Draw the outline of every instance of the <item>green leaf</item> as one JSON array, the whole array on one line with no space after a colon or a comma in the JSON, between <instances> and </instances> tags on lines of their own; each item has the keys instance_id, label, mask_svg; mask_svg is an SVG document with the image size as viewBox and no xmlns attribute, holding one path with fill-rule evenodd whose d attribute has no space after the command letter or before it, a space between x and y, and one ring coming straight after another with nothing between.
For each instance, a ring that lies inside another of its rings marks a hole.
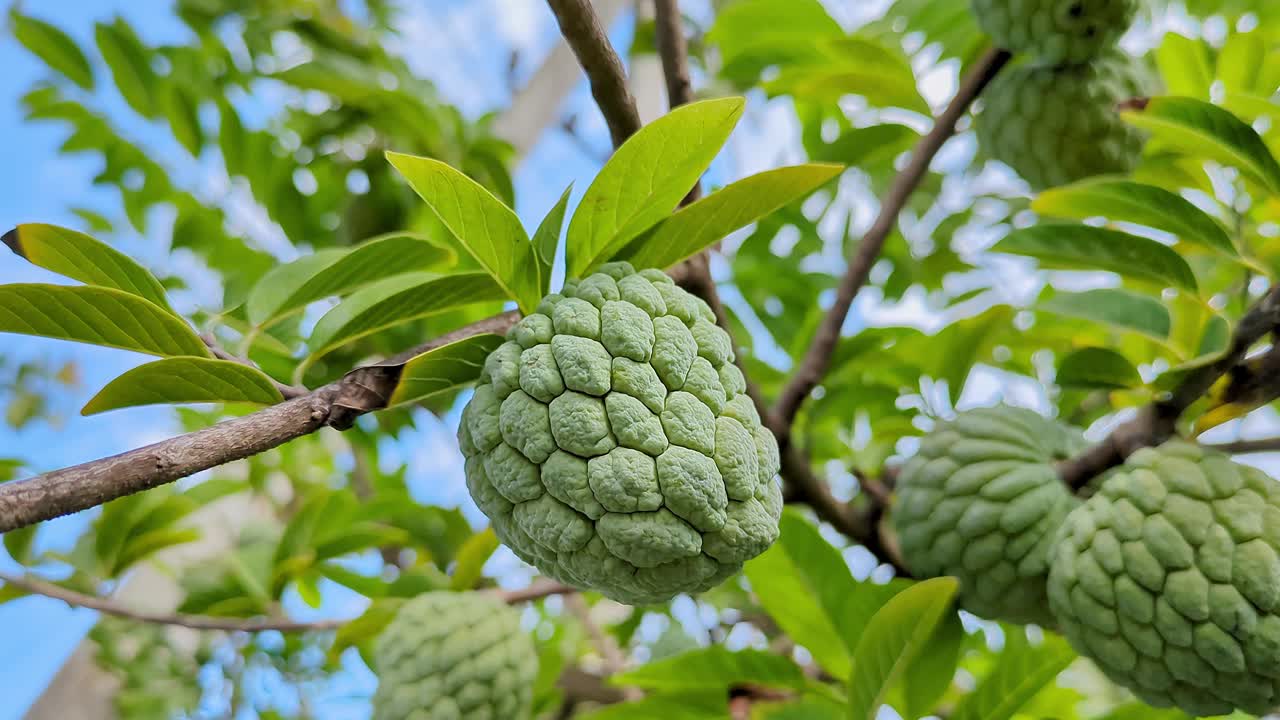
<instances>
[{"instance_id":1,"label":"green leaf","mask_svg":"<svg viewBox=\"0 0 1280 720\"><path fill-rule=\"evenodd\" d=\"M380 598L373 601L360 616L342 625L337 631L328 654L330 661L336 661L347 648L355 646L361 648L361 654L370 660L373 641L393 619L406 600L402 598Z\"/></svg>"},{"instance_id":2,"label":"green leaf","mask_svg":"<svg viewBox=\"0 0 1280 720\"><path fill-rule=\"evenodd\" d=\"M964 696L951 715L951 720L1008 720L1075 659L1076 655L1065 641L1058 637L1046 634L1041 645L1032 647L1017 633L1006 633L1006 646L992 671L984 678L975 691Z\"/></svg>"},{"instance_id":3,"label":"green leaf","mask_svg":"<svg viewBox=\"0 0 1280 720\"><path fill-rule=\"evenodd\" d=\"M806 685L806 678L801 668L789 658L768 652L752 649L732 651L718 645L689 651L662 660L645 664L612 677L609 681L616 685L632 686L661 691L725 688L745 683L802 690Z\"/></svg>"},{"instance_id":4,"label":"green leaf","mask_svg":"<svg viewBox=\"0 0 1280 720\"><path fill-rule=\"evenodd\" d=\"M483 364L488 355L503 343L503 337L492 334L481 334L440 346L407 361L402 369L399 381L388 403L393 406L419 402L438 394L462 387L478 379L483 369Z\"/></svg>"},{"instance_id":5,"label":"green leaf","mask_svg":"<svg viewBox=\"0 0 1280 720\"><path fill-rule=\"evenodd\" d=\"M38 284L0 285L0 331L61 339L134 351L163 357L178 356L210 356L206 346L185 322L150 302L135 295L111 288Z\"/></svg>"},{"instance_id":6,"label":"green leaf","mask_svg":"<svg viewBox=\"0 0 1280 720\"><path fill-rule=\"evenodd\" d=\"M820 45L824 55L808 62L782 67L775 78L765 84L765 88L771 95L790 94L800 100L833 103L848 95L861 95L868 104L877 107L898 107L927 115L931 114L930 107L919 93L916 80L909 61L901 52L864 37L848 36L837 39L831 39Z\"/></svg>"},{"instance_id":7,"label":"green leaf","mask_svg":"<svg viewBox=\"0 0 1280 720\"><path fill-rule=\"evenodd\" d=\"M1151 132L1153 139L1194 157L1206 158L1236 168L1271 192L1280 194L1280 165L1254 129L1226 110L1206 102L1184 97L1159 97L1150 99L1140 110L1127 110L1121 114L1130 123Z\"/></svg>"},{"instance_id":8,"label":"green leaf","mask_svg":"<svg viewBox=\"0 0 1280 720\"><path fill-rule=\"evenodd\" d=\"M746 563L744 571L751 584L752 591L782 630L797 643L807 648L821 666L836 677L847 677L851 667L847 635L841 628L844 621L846 599L852 596L856 587L848 568L838 551L818 535L817 529L788 509L783 514L781 539L764 553Z\"/></svg>"},{"instance_id":9,"label":"green leaf","mask_svg":"<svg viewBox=\"0 0 1280 720\"><path fill-rule=\"evenodd\" d=\"M1190 38L1171 32L1166 34L1160 46L1155 52L1155 59L1165 85L1171 94L1198 98L1208 100L1213 80L1213 71L1208 46L1202 40Z\"/></svg>"},{"instance_id":10,"label":"green leaf","mask_svg":"<svg viewBox=\"0 0 1280 720\"><path fill-rule=\"evenodd\" d=\"M458 551L450 585L451 589L460 591L473 589L481 576L483 566L500 545L491 527L487 528L470 537Z\"/></svg>"},{"instance_id":11,"label":"green leaf","mask_svg":"<svg viewBox=\"0 0 1280 720\"><path fill-rule=\"evenodd\" d=\"M142 116L152 118L156 116L156 102L152 92L158 87L158 80L150 64L149 51L141 42L132 28L123 18L117 17L114 24L96 23L95 28L95 37L99 50L110 69L117 89L131 107Z\"/></svg>"},{"instance_id":12,"label":"green leaf","mask_svg":"<svg viewBox=\"0 0 1280 720\"><path fill-rule=\"evenodd\" d=\"M1087 347L1073 352L1062 359L1057 372L1056 383L1063 387L1112 390L1136 387L1143 384L1141 377L1136 368L1121 354L1113 350L1097 347Z\"/></svg>"},{"instance_id":13,"label":"green leaf","mask_svg":"<svg viewBox=\"0 0 1280 720\"><path fill-rule=\"evenodd\" d=\"M15 4L9 15L10 26L16 39L52 69L60 73L85 90L93 90L94 78L89 61L72 38L55 26L32 17L20 14Z\"/></svg>"},{"instance_id":14,"label":"green leaf","mask_svg":"<svg viewBox=\"0 0 1280 720\"><path fill-rule=\"evenodd\" d=\"M196 541L201 538L201 533L196 528L162 528L131 536L122 549L116 563L116 574L158 552L167 548Z\"/></svg>"},{"instance_id":15,"label":"green leaf","mask_svg":"<svg viewBox=\"0 0 1280 720\"><path fill-rule=\"evenodd\" d=\"M433 243L424 236L407 233L397 233L373 238L352 248L325 249L273 269L261 278L249 294L246 305L249 321L256 325L266 325L323 298L346 294L381 279L427 269L456 261L453 251Z\"/></svg>"},{"instance_id":16,"label":"green leaf","mask_svg":"<svg viewBox=\"0 0 1280 720\"><path fill-rule=\"evenodd\" d=\"M808 164L769 170L735 182L681 209L630 243L617 257L628 260L638 268L652 267L665 268L697 253L731 233L810 193L841 173L845 166L828 164Z\"/></svg>"},{"instance_id":17,"label":"green leaf","mask_svg":"<svg viewBox=\"0 0 1280 720\"><path fill-rule=\"evenodd\" d=\"M0 605L16 599L28 596L29 592L16 586L7 584L0 583Z\"/></svg>"},{"instance_id":18,"label":"green leaf","mask_svg":"<svg viewBox=\"0 0 1280 720\"><path fill-rule=\"evenodd\" d=\"M30 552L39 524L35 524L13 530L3 534L3 543L11 558L19 564L26 564L31 560Z\"/></svg>"},{"instance_id":19,"label":"green leaf","mask_svg":"<svg viewBox=\"0 0 1280 720\"><path fill-rule=\"evenodd\" d=\"M574 720L653 720L658 717L664 720L728 720L727 704L725 693L719 690L692 690L673 693L652 694L638 701L615 704L577 716Z\"/></svg>"},{"instance_id":20,"label":"green leaf","mask_svg":"<svg viewBox=\"0 0 1280 720\"><path fill-rule=\"evenodd\" d=\"M1083 225L1057 224L1046 223L1015 230L993 247L993 251L1034 257L1048 268L1075 270L1105 270L1127 277L1195 292L1197 288L1196 279L1189 265L1174 250L1156 241L1109 229Z\"/></svg>"},{"instance_id":21,"label":"green leaf","mask_svg":"<svg viewBox=\"0 0 1280 720\"><path fill-rule=\"evenodd\" d=\"M1088 180L1046 191L1033 201L1031 209L1040 214L1059 218L1083 220L1100 216L1111 220L1134 223L1170 233L1183 241L1205 247L1231 257L1237 257L1238 253L1226 231L1212 218L1183 197L1160 187L1124 180L1104 178Z\"/></svg>"},{"instance_id":22,"label":"green leaf","mask_svg":"<svg viewBox=\"0 0 1280 720\"><path fill-rule=\"evenodd\" d=\"M694 185L725 143L740 117L745 103L743 98L729 97L686 104L647 125L625 142L610 158L585 193L569 225L566 243L567 272L570 277L580 277L596 266L611 259L614 254L634 238L667 217Z\"/></svg>"},{"instance_id":23,"label":"green leaf","mask_svg":"<svg viewBox=\"0 0 1280 720\"><path fill-rule=\"evenodd\" d=\"M839 38L845 35L844 29L831 16L819 0L791 0L783 4L775 0L738 0L721 7L716 14L714 24L707 34L707 40L718 46L723 64L722 75L744 85L753 83L764 69L771 66L785 66L819 57L818 40L825 38Z\"/></svg>"},{"instance_id":24,"label":"green leaf","mask_svg":"<svg viewBox=\"0 0 1280 720\"><path fill-rule=\"evenodd\" d=\"M540 300L542 283L533 247L514 212L478 183L446 164L437 160L391 152L386 157L425 202L446 229L500 285L508 297L516 301L524 313L531 313Z\"/></svg>"},{"instance_id":25,"label":"green leaf","mask_svg":"<svg viewBox=\"0 0 1280 720\"><path fill-rule=\"evenodd\" d=\"M570 183L560 198L543 219L534 233L532 240L536 256L540 266L541 291L544 295L549 291L554 261L563 227L567 204L573 187Z\"/></svg>"},{"instance_id":26,"label":"green leaf","mask_svg":"<svg viewBox=\"0 0 1280 720\"><path fill-rule=\"evenodd\" d=\"M183 147L193 156L199 156L203 143L203 131L200 124L198 101L190 92L181 85L175 82L169 84L160 94L162 109L169 122L174 136Z\"/></svg>"},{"instance_id":27,"label":"green leaf","mask_svg":"<svg viewBox=\"0 0 1280 720\"><path fill-rule=\"evenodd\" d=\"M909 720L927 715L950 687L954 679L965 635L964 628L958 613L952 612L944 615L927 644L908 665L902 677L903 715Z\"/></svg>"},{"instance_id":28,"label":"green leaf","mask_svg":"<svg viewBox=\"0 0 1280 720\"><path fill-rule=\"evenodd\" d=\"M907 125L888 123L847 130L833 142L822 147L815 159L828 162L837 162L864 170L874 166L888 166L898 155L911 149L920 137L920 133Z\"/></svg>"},{"instance_id":29,"label":"green leaf","mask_svg":"<svg viewBox=\"0 0 1280 720\"><path fill-rule=\"evenodd\" d=\"M1168 339L1171 327L1170 313L1163 303L1153 298L1121 289L1101 288L1076 293L1068 292L1057 292L1053 296L1037 305L1037 309L1070 317L1088 320L1120 329L1134 331L1159 340Z\"/></svg>"},{"instance_id":30,"label":"green leaf","mask_svg":"<svg viewBox=\"0 0 1280 720\"><path fill-rule=\"evenodd\" d=\"M958 588L958 581L949 577L939 577L920 582L896 595L878 611L859 639L853 658L853 671L849 683L849 697L850 717L860 720L874 720L886 693L927 642L943 615L947 611Z\"/></svg>"},{"instance_id":31,"label":"green leaf","mask_svg":"<svg viewBox=\"0 0 1280 720\"><path fill-rule=\"evenodd\" d=\"M163 286L149 271L127 256L111 247L83 233L53 225L32 223L19 225L0 238L15 254L42 268L89 285L118 289L150 301L161 308L171 312Z\"/></svg>"},{"instance_id":32,"label":"green leaf","mask_svg":"<svg viewBox=\"0 0 1280 720\"><path fill-rule=\"evenodd\" d=\"M310 572L300 576L296 579L294 584L300 598L311 608L319 608L323 601L322 595L318 586L319 577L318 573Z\"/></svg>"},{"instance_id":33,"label":"green leaf","mask_svg":"<svg viewBox=\"0 0 1280 720\"><path fill-rule=\"evenodd\" d=\"M256 368L232 361L189 357L178 357L159 360L136 367L112 380L80 410L85 416L116 409L158 404L209 403L241 402L268 405L282 402L284 398L269 377Z\"/></svg>"},{"instance_id":34,"label":"green leaf","mask_svg":"<svg viewBox=\"0 0 1280 720\"><path fill-rule=\"evenodd\" d=\"M418 272L385 279L355 292L332 309L319 320L308 342L313 358L321 356L342 345L390 327L451 309L480 302L502 300L505 295L504 289L487 273L465 273L452 275Z\"/></svg>"}]
</instances>

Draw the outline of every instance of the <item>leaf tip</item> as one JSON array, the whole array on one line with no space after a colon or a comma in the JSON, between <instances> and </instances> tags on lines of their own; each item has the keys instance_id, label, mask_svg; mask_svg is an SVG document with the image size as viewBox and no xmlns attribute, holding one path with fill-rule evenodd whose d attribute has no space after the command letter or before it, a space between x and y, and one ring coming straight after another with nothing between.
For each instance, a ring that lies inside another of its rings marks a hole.
<instances>
[{"instance_id":1,"label":"leaf tip","mask_svg":"<svg viewBox=\"0 0 1280 720\"><path fill-rule=\"evenodd\" d=\"M20 233L21 225L10 230L0 237L0 241L16 254L20 257L27 258L22 248Z\"/></svg>"}]
</instances>

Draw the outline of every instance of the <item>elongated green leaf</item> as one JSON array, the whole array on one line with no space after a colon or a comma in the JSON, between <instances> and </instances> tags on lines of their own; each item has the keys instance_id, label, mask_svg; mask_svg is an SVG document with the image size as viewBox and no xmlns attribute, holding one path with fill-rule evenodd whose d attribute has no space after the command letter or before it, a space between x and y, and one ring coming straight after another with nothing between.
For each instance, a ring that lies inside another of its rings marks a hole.
<instances>
[{"instance_id":1,"label":"elongated green leaf","mask_svg":"<svg viewBox=\"0 0 1280 720\"><path fill-rule=\"evenodd\" d=\"M1055 224L1041 224L1015 230L993 247L994 251L1035 257L1049 268L1076 270L1107 270L1127 277L1195 292L1197 288L1196 278L1188 264L1172 249L1156 241L1109 229L1083 225Z\"/></svg>"},{"instance_id":2,"label":"elongated green leaf","mask_svg":"<svg viewBox=\"0 0 1280 720\"><path fill-rule=\"evenodd\" d=\"M771 653L757 650L730 651L722 646L712 646L685 652L675 656L640 666L611 678L612 683L657 690L671 690L725 688L744 683L801 690L806 686L806 678L801 668L789 658Z\"/></svg>"},{"instance_id":3,"label":"elongated green leaf","mask_svg":"<svg viewBox=\"0 0 1280 720\"><path fill-rule=\"evenodd\" d=\"M389 406L420 402L434 395L462 387L478 379L482 371L485 358L504 341L500 335L482 334L463 339L434 349L413 358L404 365L398 384L389 401Z\"/></svg>"},{"instance_id":4,"label":"elongated green leaf","mask_svg":"<svg viewBox=\"0 0 1280 720\"><path fill-rule=\"evenodd\" d=\"M95 27L95 37L99 50L110 69L117 89L131 107L142 116L151 118L156 116L156 101L153 93L160 87L157 78L151 67L147 49L142 44L133 30L123 18L117 17L113 24L98 23Z\"/></svg>"},{"instance_id":5,"label":"elongated green leaf","mask_svg":"<svg viewBox=\"0 0 1280 720\"><path fill-rule=\"evenodd\" d=\"M628 260L639 268L650 267L665 268L697 253L731 233L806 195L840 174L844 169L843 165L823 164L809 164L769 170L733 183L681 209L648 232L635 239L617 257Z\"/></svg>"},{"instance_id":6,"label":"elongated green leaf","mask_svg":"<svg viewBox=\"0 0 1280 720\"><path fill-rule=\"evenodd\" d=\"M888 165L900 154L910 149L920 136L919 132L905 125L889 123L851 129L843 133L833 142L821 148L814 159L826 162L838 162L867 171L874 166Z\"/></svg>"},{"instance_id":7,"label":"elongated green leaf","mask_svg":"<svg viewBox=\"0 0 1280 720\"><path fill-rule=\"evenodd\" d=\"M150 302L135 295L111 288L38 284L0 285L0 331L61 339L134 351L163 357L180 356L209 357L209 350L185 322Z\"/></svg>"},{"instance_id":8,"label":"elongated green leaf","mask_svg":"<svg viewBox=\"0 0 1280 720\"><path fill-rule=\"evenodd\" d=\"M390 152L386 156L453 236L518 304L523 312L530 314L540 299L541 280L533 246L514 212L478 183L446 164L437 160Z\"/></svg>"},{"instance_id":9,"label":"elongated green leaf","mask_svg":"<svg viewBox=\"0 0 1280 720\"><path fill-rule=\"evenodd\" d=\"M1006 646L996 665L974 692L964 696L951 715L952 720L1008 720L1075 659L1076 655L1065 641L1053 635L1046 635L1041 645L1032 647L1017 633L1009 633L1006 638Z\"/></svg>"},{"instance_id":10,"label":"elongated green leaf","mask_svg":"<svg viewBox=\"0 0 1280 720\"><path fill-rule=\"evenodd\" d=\"M450 587L455 590L467 590L472 589L480 578L483 566L497 549L499 542L491 527L487 528L474 535L465 542L459 550L454 571L451 578Z\"/></svg>"},{"instance_id":11,"label":"elongated green leaf","mask_svg":"<svg viewBox=\"0 0 1280 720\"><path fill-rule=\"evenodd\" d=\"M641 233L666 218L693 186L726 142L742 113L745 101L741 98L721 98L684 105L644 127L619 148L604 166L584 195L569 225L566 244L567 270L570 277L581 277L592 268L611 259L612 255Z\"/></svg>"},{"instance_id":12,"label":"elongated green leaf","mask_svg":"<svg viewBox=\"0 0 1280 720\"><path fill-rule=\"evenodd\" d=\"M820 665L836 677L847 677L852 666L846 636L840 629L845 597L851 595L855 587L847 567L837 551L817 534L816 528L788 511L783 518L784 527L780 540L764 553L748 562L744 570L753 592L778 625L797 643L807 648Z\"/></svg>"},{"instance_id":13,"label":"elongated green leaf","mask_svg":"<svg viewBox=\"0 0 1280 720\"><path fill-rule=\"evenodd\" d=\"M388 328L460 306L504 299L505 291L489 274L476 272L442 276L434 273L412 273L385 279L357 291L333 308L319 320L308 342L314 358L322 355L343 344Z\"/></svg>"},{"instance_id":14,"label":"elongated green leaf","mask_svg":"<svg viewBox=\"0 0 1280 720\"><path fill-rule=\"evenodd\" d=\"M453 262L456 258L452 250L441 247L421 235L397 233L373 238L349 249L326 249L273 269L258 282L249 295L246 307L250 321L256 325L265 325L323 298L345 294L384 278L427 269Z\"/></svg>"},{"instance_id":15,"label":"elongated green leaf","mask_svg":"<svg viewBox=\"0 0 1280 720\"><path fill-rule=\"evenodd\" d=\"M902 677L903 716L910 720L928 715L938 701L950 687L954 679L965 635L958 613L945 613L927 644L908 665Z\"/></svg>"},{"instance_id":16,"label":"elongated green leaf","mask_svg":"<svg viewBox=\"0 0 1280 720\"><path fill-rule=\"evenodd\" d=\"M1151 132L1154 139L1191 156L1210 159L1238 169L1273 193L1280 193L1280 166L1263 141L1250 126L1224 109L1203 101L1182 97L1160 97L1151 99L1142 109L1125 111L1123 115L1128 122Z\"/></svg>"},{"instance_id":17,"label":"elongated green leaf","mask_svg":"<svg viewBox=\"0 0 1280 720\"><path fill-rule=\"evenodd\" d=\"M203 142L203 133L200 123L198 101L181 84L169 83L167 88L161 91L160 100L161 108L169 122L174 136L185 149L194 156L199 156Z\"/></svg>"},{"instance_id":18,"label":"elongated green leaf","mask_svg":"<svg viewBox=\"0 0 1280 720\"><path fill-rule=\"evenodd\" d=\"M72 38L55 26L35 18L18 13L16 4L9 14L10 25L14 35L20 43L52 69L86 90L93 90L94 78L89 61Z\"/></svg>"},{"instance_id":19,"label":"elongated green leaf","mask_svg":"<svg viewBox=\"0 0 1280 720\"><path fill-rule=\"evenodd\" d=\"M83 233L53 225L32 223L20 225L4 235L0 240L19 256L40 267L86 284L118 289L141 297L166 310L170 310L163 286L149 271L119 251Z\"/></svg>"},{"instance_id":20,"label":"elongated green leaf","mask_svg":"<svg viewBox=\"0 0 1280 720\"><path fill-rule=\"evenodd\" d=\"M1037 305L1037 309L1066 316L1088 320L1121 329L1134 331L1161 340L1168 338L1171 326L1170 312L1159 300L1120 289L1102 288L1075 293L1059 292Z\"/></svg>"},{"instance_id":21,"label":"elongated green leaf","mask_svg":"<svg viewBox=\"0 0 1280 720\"><path fill-rule=\"evenodd\" d=\"M342 625L336 632L329 654L330 661L336 661L344 650L354 646L359 648L362 656L371 661L373 655L371 651L373 641L393 619L405 602L404 598L378 598L358 617ZM374 665L370 661L370 668L375 669Z\"/></svg>"},{"instance_id":22,"label":"elongated green leaf","mask_svg":"<svg viewBox=\"0 0 1280 720\"><path fill-rule=\"evenodd\" d=\"M1163 80L1171 94L1198 98L1208 100L1213 80L1213 71L1209 48L1205 42L1199 39L1194 39L1171 32L1166 34L1160 46L1155 50L1155 59Z\"/></svg>"},{"instance_id":23,"label":"elongated green leaf","mask_svg":"<svg viewBox=\"0 0 1280 720\"><path fill-rule=\"evenodd\" d=\"M544 218L535 232L532 240L536 256L540 266L541 284L541 293L546 294L549 290L553 266L560 238L563 228L567 205L572 189L572 183Z\"/></svg>"},{"instance_id":24,"label":"elongated green leaf","mask_svg":"<svg viewBox=\"0 0 1280 720\"><path fill-rule=\"evenodd\" d=\"M723 64L721 75L741 85L749 85L755 82L761 72L767 67L792 65L802 61L812 61L821 56L817 42L823 38L842 38L846 33L819 0L791 0L782 5L775 0L738 0L721 7L716 14L714 23L707 35L707 40L718 46Z\"/></svg>"},{"instance_id":25,"label":"elongated green leaf","mask_svg":"<svg viewBox=\"0 0 1280 720\"><path fill-rule=\"evenodd\" d=\"M1105 178L1084 181L1043 192L1032 204L1032 209L1043 215L1080 220L1101 216L1116 221L1130 222L1167 232L1186 242L1196 244L1232 257L1237 256L1237 251L1227 233L1215 220L1184 198L1163 188L1124 180Z\"/></svg>"},{"instance_id":26,"label":"elongated green leaf","mask_svg":"<svg viewBox=\"0 0 1280 720\"><path fill-rule=\"evenodd\" d=\"M673 693L653 694L634 702L614 704L579 716L576 720L653 720L658 717L664 720L729 720L725 692L718 690L691 690Z\"/></svg>"},{"instance_id":27,"label":"elongated green leaf","mask_svg":"<svg viewBox=\"0 0 1280 720\"><path fill-rule=\"evenodd\" d=\"M253 367L230 361L190 357L166 358L139 366L114 379L80 410L83 416L120 408L159 404L242 402L267 405L281 402L284 398L265 374Z\"/></svg>"},{"instance_id":28,"label":"elongated green leaf","mask_svg":"<svg viewBox=\"0 0 1280 720\"><path fill-rule=\"evenodd\" d=\"M40 524L35 524L6 532L2 536L4 547L14 561L20 564L26 564L30 562L30 551Z\"/></svg>"},{"instance_id":29,"label":"elongated green leaf","mask_svg":"<svg viewBox=\"0 0 1280 720\"><path fill-rule=\"evenodd\" d=\"M830 39L820 44L822 56L810 62L783 67L774 79L765 84L765 89L771 94L790 94L799 99L820 102L834 102L848 95L861 95L870 105L881 107L898 107L929 115L930 108L919 92L909 60L900 52L871 39L854 35Z\"/></svg>"},{"instance_id":30,"label":"elongated green leaf","mask_svg":"<svg viewBox=\"0 0 1280 720\"><path fill-rule=\"evenodd\" d=\"M849 684L850 717L856 720L874 720L885 695L931 636L944 613L948 611L959 584L954 578L940 577L919 582L895 596L877 613L859 639L853 658L853 671Z\"/></svg>"},{"instance_id":31,"label":"elongated green leaf","mask_svg":"<svg viewBox=\"0 0 1280 720\"><path fill-rule=\"evenodd\" d=\"M1113 350L1097 347L1088 347L1073 352L1062 359L1057 372L1056 380L1059 385L1065 387L1108 390L1129 388L1142 385L1142 379L1137 369L1121 354Z\"/></svg>"}]
</instances>

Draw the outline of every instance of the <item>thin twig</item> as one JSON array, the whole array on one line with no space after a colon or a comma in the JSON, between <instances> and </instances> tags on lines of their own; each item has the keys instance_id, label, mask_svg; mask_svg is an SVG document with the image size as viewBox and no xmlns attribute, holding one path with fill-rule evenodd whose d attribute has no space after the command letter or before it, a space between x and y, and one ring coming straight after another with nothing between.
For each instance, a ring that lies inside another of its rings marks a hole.
<instances>
[{"instance_id":1,"label":"thin twig","mask_svg":"<svg viewBox=\"0 0 1280 720\"><path fill-rule=\"evenodd\" d=\"M216 358L233 362L261 371L257 364L250 360L239 356L223 348L214 335L210 333L201 333L200 338ZM301 397L311 392L306 388L279 382L267 375L272 384L286 400Z\"/></svg>"},{"instance_id":2,"label":"thin twig","mask_svg":"<svg viewBox=\"0 0 1280 720\"><path fill-rule=\"evenodd\" d=\"M173 613L158 613L129 608L112 599L81 593L30 575L19 576L0 571L0 584L16 587L29 593L62 601L72 606L90 609L106 614L138 622L184 627L196 630L236 632L253 632L276 631L290 633L335 630L352 619L328 619L312 621L297 621L284 618L239 618ZM550 581L539 581L519 590L507 591L484 591L497 593L507 604L517 604L561 593L577 593L572 587Z\"/></svg>"},{"instance_id":3,"label":"thin twig","mask_svg":"<svg viewBox=\"0 0 1280 720\"><path fill-rule=\"evenodd\" d=\"M547 0L563 35L588 77L593 97L603 114L616 148L641 127L641 122L634 98L628 86L624 65L608 39L606 30L602 25L589 0Z\"/></svg>"},{"instance_id":4,"label":"thin twig","mask_svg":"<svg viewBox=\"0 0 1280 720\"><path fill-rule=\"evenodd\" d=\"M1272 452L1280 451L1280 437L1265 438L1217 443L1204 443L1204 447L1228 454L1246 454Z\"/></svg>"},{"instance_id":5,"label":"thin twig","mask_svg":"<svg viewBox=\"0 0 1280 720\"><path fill-rule=\"evenodd\" d=\"M565 595L564 600L567 608L585 629L592 645L601 656L605 672L610 676L623 672L626 667L626 659L615 639L603 631L590 615L590 610L581 594L577 592ZM644 695L638 688L626 687L622 689L625 700L638 700Z\"/></svg>"},{"instance_id":6,"label":"thin twig","mask_svg":"<svg viewBox=\"0 0 1280 720\"><path fill-rule=\"evenodd\" d=\"M1059 476L1071 488L1077 491L1087 486L1092 479L1108 469L1122 463L1127 457L1140 448L1162 444L1174 435L1181 415L1210 389L1216 381L1238 364L1254 344L1280 327L1280 285L1276 285L1243 316L1234 331L1227 351L1215 361L1190 371L1170 394L1142 408L1134 418L1118 426L1102 441L1058 465Z\"/></svg>"},{"instance_id":7,"label":"thin twig","mask_svg":"<svg viewBox=\"0 0 1280 720\"><path fill-rule=\"evenodd\" d=\"M921 139L913 150L908 165L897 175L883 200L876 220L863 237L839 285L835 300L821 322L806 354L775 404L768 421L777 430L789 427L804 401L826 373L846 318L856 296L867 280L871 269L886 240L897 223L899 214L925 175L931 162L946 141L953 136L956 124L983 90L1011 58L1007 51L992 48L983 56L964 80L948 106L937 118L931 131Z\"/></svg>"}]
</instances>

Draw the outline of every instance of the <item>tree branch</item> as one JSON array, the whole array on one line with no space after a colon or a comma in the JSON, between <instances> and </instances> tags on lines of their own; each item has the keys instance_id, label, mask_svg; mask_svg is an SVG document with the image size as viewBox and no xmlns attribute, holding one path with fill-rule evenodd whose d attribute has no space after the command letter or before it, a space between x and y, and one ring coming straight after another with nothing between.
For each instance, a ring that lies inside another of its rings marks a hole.
<instances>
[{"instance_id":1,"label":"tree branch","mask_svg":"<svg viewBox=\"0 0 1280 720\"><path fill-rule=\"evenodd\" d=\"M610 131L614 146L619 146L642 126L634 98L628 86L624 66L608 39L606 31L588 0L547 0L563 35L588 77L593 97L603 114Z\"/></svg>"},{"instance_id":2,"label":"tree branch","mask_svg":"<svg viewBox=\"0 0 1280 720\"><path fill-rule=\"evenodd\" d=\"M1011 58L1007 51L992 48L981 58L962 82L955 96L947 107L937 118L931 131L921 139L913 150L908 165L897 175L883 200L876 220L863 237L839 285L835 301L824 317L805 356L798 366L797 371L780 395L767 421L776 431L789 426L805 400L826 373L843 325L856 296L865 283L884 243L897 223L898 216L926 173L931 162L945 142L954 134L956 125L982 91Z\"/></svg>"},{"instance_id":3,"label":"tree branch","mask_svg":"<svg viewBox=\"0 0 1280 720\"><path fill-rule=\"evenodd\" d=\"M259 370L261 369L252 361L234 354L222 347L216 338L212 333L201 333L200 338L217 359L226 360ZM286 400L301 397L309 393L308 388L281 383L268 376L274 386Z\"/></svg>"},{"instance_id":4,"label":"tree branch","mask_svg":"<svg viewBox=\"0 0 1280 720\"><path fill-rule=\"evenodd\" d=\"M1233 334L1227 351L1215 361L1190 371L1169 395L1146 406L1132 419L1120 425L1105 439L1074 457L1059 463L1058 470L1063 482L1076 491L1085 487L1095 477L1106 470L1120 464L1138 449L1162 444L1174 435L1180 415L1211 388L1216 381L1239 363L1254 344L1280 327L1280 285L1275 285L1242 317Z\"/></svg>"},{"instance_id":5,"label":"tree branch","mask_svg":"<svg viewBox=\"0 0 1280 720\"><path fill-rule=\"evenodd\" d=\"M1242 440L1227 442L1202 444L1207 448L1228 454L1246 454L1272 452L1280 451L1280 437L1271 437L1259 439Z\"/></svg>"},{"instance_id":6,"label":"tree branch","mask_svg":"<svg viewBox=\"0 0 1280 720\"><path fill-rule=\"evenodd\" d=\"M593 645L602 658L605 672L610 676L620 673L626 668L626 659L615 639L603 631L590 615L590 610L581 594L576 592L565 595L564 600L567 608L583 626ZM621 689L625 700L639 700L644 694L634 687L626 687Z\"/></svg>"},{"instance_id":7,"label":"tree branch","mask_svg":"<svg viewBox=\"0 0 1280 720\"><path fill-rule=\"evenodd\" d=\"M90 609L106 614L138 622L186 627L195 630L235 632L250 632L277 631L287 633L335 630L352 619L329 619L313 621L297 621L284 618L266 618L256 619L169 613L155 613L127 607L111 599L78 592L30 575L19 576L0 571L0 584L16 587L29 593L62 601L72 606ZM523 589L511 591L484 591L497 593L508 605L539 599L553 594L576 593L574 589L560 583L547 581L534 583Z\"/></svg>"}]
</instances>

